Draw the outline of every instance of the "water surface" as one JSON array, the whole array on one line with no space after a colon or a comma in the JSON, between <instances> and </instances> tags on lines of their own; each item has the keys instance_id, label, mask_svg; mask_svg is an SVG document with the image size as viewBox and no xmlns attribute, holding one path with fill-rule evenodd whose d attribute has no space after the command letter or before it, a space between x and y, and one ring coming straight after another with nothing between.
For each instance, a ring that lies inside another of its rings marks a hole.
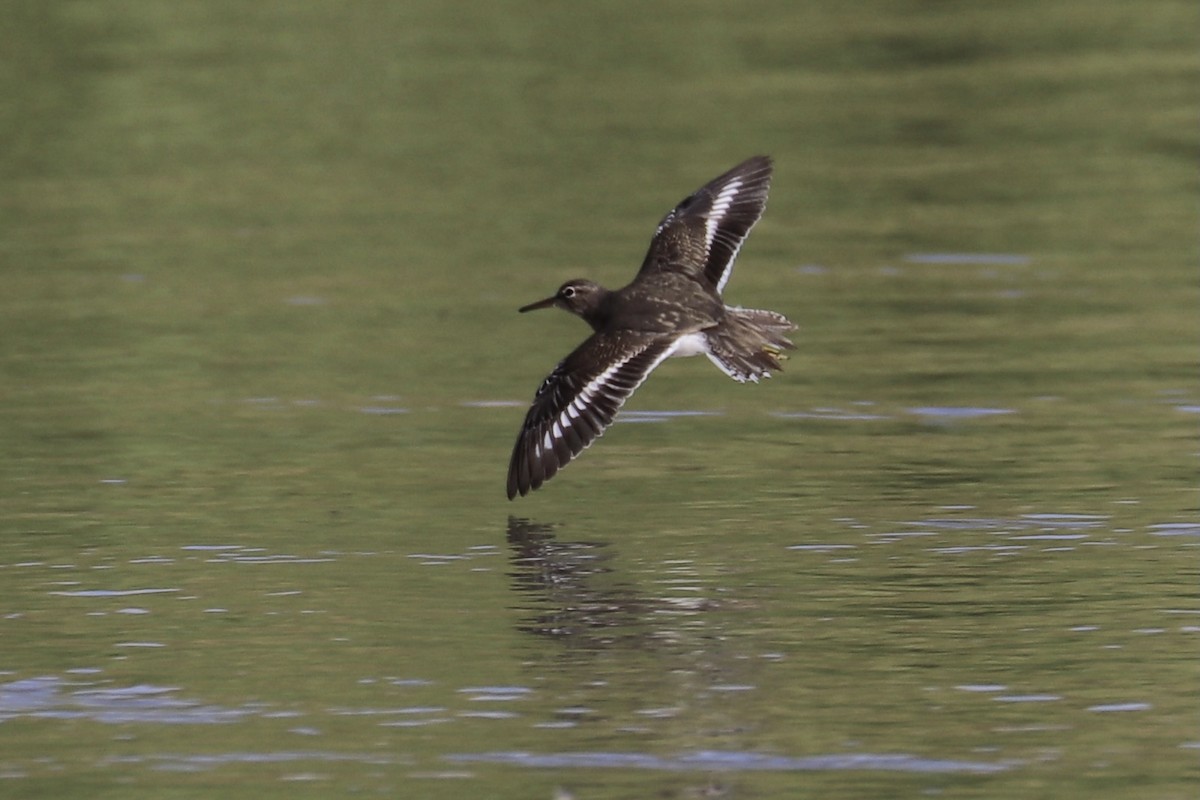
<instances>
[{"instance_id":1,"label":"water surface","mask_svg":"<svg viewBox=\"0 0 1200 800\"><path fill-rule=\"evenodd\" d=\"M1057 4L1025 9L767 4L733 14L723 6L458 9L432 3L280 4L15 4L0 35L0 171L0 447L0 795L16 797L821 797L1191 797L1196 781L1197 520L1192 49L1180 2ZM533 389L587 331L567 315L517 315L514 309L579 274L616 286L632 274L655 223L686 192L753 152L771 152L779 165L767 215L748 242L728 291L731 303L779 309L802 325L785 371L756 386L737 386L700 358L664 363L602 440L535 495L508 504L502 488L509 451Z\"/></svg>"}]
</instances>

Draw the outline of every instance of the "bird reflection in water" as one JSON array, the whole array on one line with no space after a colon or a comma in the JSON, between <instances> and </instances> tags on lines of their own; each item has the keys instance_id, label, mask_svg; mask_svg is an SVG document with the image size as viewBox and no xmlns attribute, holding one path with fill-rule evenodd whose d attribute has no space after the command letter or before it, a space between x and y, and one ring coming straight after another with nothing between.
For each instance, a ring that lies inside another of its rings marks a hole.
<instances>
[{"instance_id":1,"label":"bird reflection in water","mask_svg":"<svg viewBox=\"0 0 1200 800\"><path fill-rule=\"evenodd\" d=\"M648 633L643 620L658 603L639 596L632 586L617 579L610 564L613 555L605 542L560 541L554 532L555 526L509 516L507 528L507 540L510 546L511 577L514 589L529 601L526 607L530 614L520 629L530 633L558 638L583 647L606 647L619 641L642 642Z\"/></svg>"}]
</instances>

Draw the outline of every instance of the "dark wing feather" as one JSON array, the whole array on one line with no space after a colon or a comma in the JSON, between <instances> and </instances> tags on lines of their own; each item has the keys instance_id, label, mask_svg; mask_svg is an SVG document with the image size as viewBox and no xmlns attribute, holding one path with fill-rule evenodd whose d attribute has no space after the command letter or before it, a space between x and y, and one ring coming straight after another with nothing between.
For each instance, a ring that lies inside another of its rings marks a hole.
<instances>
[{"instance_id":1,"label":"dark wing feather","mask_svg":"<svg viewBox=\"0 0 1200 800\"><path fill-rule=\"evenodd\" d=\"M756 156L745 161L707 184L685 199L663 219L657 229L638 276L667 271L679 272L709 284L719 293L728 281L736 256L751 229L761 216L766 204L772 170L772 160L766 156Z\"/></svg>"},{"instance_id":2,"label":"dark wing feather","mask_svg":"<svg viewBox=\"0 0 1200 800\"><path fill-rule=\"evenodd\" d=\"M601 435L613 421L619 409L651 372L671 351L673 340L659 335L630 331L595 333L559 364L538 389L515 444L508 471L507 494L510 501L518 494L523 496L538 488Z\"/></svg>"}]
</instances>

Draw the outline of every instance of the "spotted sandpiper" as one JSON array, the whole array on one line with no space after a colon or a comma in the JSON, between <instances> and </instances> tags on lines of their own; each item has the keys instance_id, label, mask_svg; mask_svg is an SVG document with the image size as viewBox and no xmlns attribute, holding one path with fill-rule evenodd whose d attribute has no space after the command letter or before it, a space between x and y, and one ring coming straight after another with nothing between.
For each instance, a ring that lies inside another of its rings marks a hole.
<instances>
[{"instance_id":1,"label":"spotted sandpiper","mask_svg":"<svg viewBox=\"0 0 1200 800\"><path fill-rule=\"evenodd\" d=\"M730 277L738 251L765 208L772 170L771 158L756 155L714 179L678 204L659 224L639 272L628 286L612 291L584 278L565 282L553 296L518 309L521 313L554 306L580 316L593 328L593 334L563 360L542 383L525 418L510 461L507 482L508 499L534 491L592 443L613 422L620 407L666 357L703 354L735 381L755 381L781 368L782 350L795 347L784 335L797 327L777 312L726 306L720 296Z\"/></svg>"}]
</instances>

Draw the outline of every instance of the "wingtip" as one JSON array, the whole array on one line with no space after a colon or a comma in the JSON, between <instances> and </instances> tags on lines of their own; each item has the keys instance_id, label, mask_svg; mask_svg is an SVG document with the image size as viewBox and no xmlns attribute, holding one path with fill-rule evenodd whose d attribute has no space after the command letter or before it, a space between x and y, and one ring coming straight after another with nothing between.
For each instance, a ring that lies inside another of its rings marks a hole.
<instances>
[{"instance_id":1,"label":"wingtip","mask_svg":"<svg viewBox=\"0 0 1200 800\"><path fill-rule=\"evenodd\" d=\"M507 499L512 502L518 494L523 496L525 492L520 490L519 479L517 472L516 454L515 453L513 459L510 463L507 479L506 489Z\"/></svg>"},{"instance_id":2,"label":"wingtip","mask_svg":"<svg viewBox=\"0 0 1200 800\"><path fill-rule=\"evenodd\" d=\"M737 164L716 180L735 175L751 176L764 174L769 175L773 172L774 161L771 156L764 154L759 154L747 158Z\"/></svg>"},{"instance_id":3,"label":"wingtip","mask_svg":"<svg viewBox=\"0 0 1200 800\"><path fill-rule=\"evenodd\" d=\"M509 501L514 500L518 495L524 496L530 491L528 480L522 482L519 472L520 468L518 460L518 456L515 452L510 466L507 480L506 493Z\"/></svg>"},{"instance_id":4,"label":"wingtip","mask_svg":"<svg viewBox=\"0 0 1200 800\"><path fill-rule=\"evenodd\" d=\"M765 154L758 154L749 158L742 162L742 166L749 168L753 167L758 168L772 169L774 165L774 160L772 156Z\"/></svg>"}]
</instances>

